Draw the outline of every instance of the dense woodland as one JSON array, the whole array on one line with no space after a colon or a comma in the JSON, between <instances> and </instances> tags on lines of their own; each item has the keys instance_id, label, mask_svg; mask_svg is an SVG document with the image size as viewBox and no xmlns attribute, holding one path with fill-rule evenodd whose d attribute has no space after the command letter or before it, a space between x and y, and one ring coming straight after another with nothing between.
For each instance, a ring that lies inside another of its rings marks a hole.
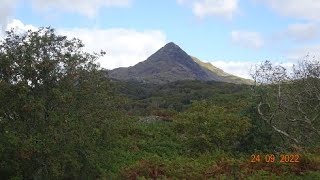
<instances>
[{"instance_id":1,"label":"dense woodland","mask_svg":"<svg viewBox=\"0 0 320 180\"><path fill-rule=\"evenodd\" d=\"M94 62L101 56L109 54L104 52L92 54L83 51L84 44L79 40L57 35L52 28L41 28L37 31L29 31L25 33L9 31L0 44L0 179L320 179L320 71L319 60L307 60L295 67L291 76L280 66L274 66L267 61L257 66L253 74L255 85L239 85L220 82L180 81L160 85L147 83L118 81L110 79L105 71ZM298 155L297 162L281 162L281 155ZM272 160L271 155L275 155L275 161Z\"/></svg>"}]
</instances>

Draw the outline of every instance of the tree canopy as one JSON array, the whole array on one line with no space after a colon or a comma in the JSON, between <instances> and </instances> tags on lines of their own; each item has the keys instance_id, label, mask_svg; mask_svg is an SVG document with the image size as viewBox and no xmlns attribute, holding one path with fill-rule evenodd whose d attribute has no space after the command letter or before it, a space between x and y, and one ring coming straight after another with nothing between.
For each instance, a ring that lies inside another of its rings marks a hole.
<instances>
[{"instance_id":1,"label":"tree canopy","mask_svg":"<svg viewBox=\"0 0 320 180\"><path fill-rule=\"evenodd\" d=\"M1 130L0 145L0 174L4 177L14 174L21 178L44 179L51 177L62 178L88 178L92 175L98 174L99 166L104 166L108 162L104 155L111 143L111 129L112 119L116 110L115 96L108 80L95 62L104 52L97 54L90 54L83 51L84 44L78 39L69 39L65 36L57 35L54 29L47 27L34 31L30 30L24 33L18 33L13 30L7 32L4 40L0 42L0 126Z\"/></svg>"}]
</instances>

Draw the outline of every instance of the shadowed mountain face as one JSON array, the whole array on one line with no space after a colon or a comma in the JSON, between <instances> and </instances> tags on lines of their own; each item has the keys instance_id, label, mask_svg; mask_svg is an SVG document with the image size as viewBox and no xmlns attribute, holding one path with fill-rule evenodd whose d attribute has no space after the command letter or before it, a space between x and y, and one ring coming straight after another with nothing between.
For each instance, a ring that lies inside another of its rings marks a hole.
<instances>
[{"instance_id":1,"label":"shadowed mountain face","mask_svg":"<svg viewBox=\"0 0 320 180\"><path fill-rule=\"evenodd\" d=\"M208 63L204 63L199 60L195 58L190 56L178 46L172 42L167 44L152 55L146 60L137 64L134 66L126 68L119 68L109 71L108 72L109 77L114 79L123 80L135 80L144 82L157 83L164 83L176 81L180 80L184 80L219 81L227 82L249 84L244 81L238 81L243 79L241 78L230 75L215 67Z\"/></svg>"}]
</instances>

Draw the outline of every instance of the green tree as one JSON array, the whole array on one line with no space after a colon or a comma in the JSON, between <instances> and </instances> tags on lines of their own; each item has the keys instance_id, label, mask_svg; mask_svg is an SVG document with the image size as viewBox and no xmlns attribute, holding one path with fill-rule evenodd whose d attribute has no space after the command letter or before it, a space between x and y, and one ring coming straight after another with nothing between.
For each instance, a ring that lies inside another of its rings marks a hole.
<instances>
[{"instance_id":1,"label":"green tree","mask_svg":"<svg viewBox=\"0 0 320 180\"><path fill-rule=\"evenodd\" d=\"M306 58L291 69L292 73L288 73L288 70L280 65L273 65L271 62L267 61L258 66L252 75L256 85L254 89L254 95L256 98L258 103L256 105L258 114L273 130L275 132L283 137L286 141L285 146L292 144L299 146L315 146L319 145L320 129L320 68L320 60Z\"/></svg>"},{"instance_id":2,"label":"green tree","mask_svg":"<svg viewBox=\"0 0 320 180\"><path fill-rule=\"evenodd\" d=\"M85 178L96 177L103 173L101 168L107 168L108 160L106 153L112 144L112 128L116 111L116 105L110 105L116 100L109 82L95 61L106 53L91 54L82 51L84 44L78 39L69 39L65 36L57 35L53 29L49 27L34 31L30 30L24 33L18 33L13 30L7 32L4 40L0 42L0 148L0 174L5 178L38 179Z\"/></svg>"}]
</instances>

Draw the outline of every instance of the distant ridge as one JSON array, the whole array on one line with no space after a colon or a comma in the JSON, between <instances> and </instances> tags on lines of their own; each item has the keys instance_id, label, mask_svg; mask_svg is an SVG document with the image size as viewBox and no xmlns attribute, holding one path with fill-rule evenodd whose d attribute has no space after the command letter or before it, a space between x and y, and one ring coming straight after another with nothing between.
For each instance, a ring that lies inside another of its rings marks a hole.
<instances>
[{"instance_id":1,"label":"distant ridge","mask_svg":"<svg viewBox=\"0 0 320 180\"><path fill-rule=\"evenodd\" d=\"M129 80L134 80L144 82L156 83L159 84L177 81L180 80L189 80L212 81L217 81L234 83L239 84L251 84L249 80L234 76L226 73L222 70L213 66L213 65L209 63L205 63L194 57L190 56L176 44L172 42L170 42L156 52L144 61L139 63L134 66L126 68L117 68L113 70L108 71L109 77L115 79L128 81Z\"/></svg>"},{"instance_id":2,"label":"distant ridge","mask_svg":"<svg viewBox=\"0 0 320 180\"><path fill-rule=\"evenodd\" d=\"M209 70L222 78L224 82L226 82L238 84L246 84L251 85L253 84L253 80L242 78L225 72L221 69L218 68L214 66L210 63L206 62L204 62L195 57L193 57L191 56L194 61L204 68L205 68Z\"/></svg>"}]
</instances>

